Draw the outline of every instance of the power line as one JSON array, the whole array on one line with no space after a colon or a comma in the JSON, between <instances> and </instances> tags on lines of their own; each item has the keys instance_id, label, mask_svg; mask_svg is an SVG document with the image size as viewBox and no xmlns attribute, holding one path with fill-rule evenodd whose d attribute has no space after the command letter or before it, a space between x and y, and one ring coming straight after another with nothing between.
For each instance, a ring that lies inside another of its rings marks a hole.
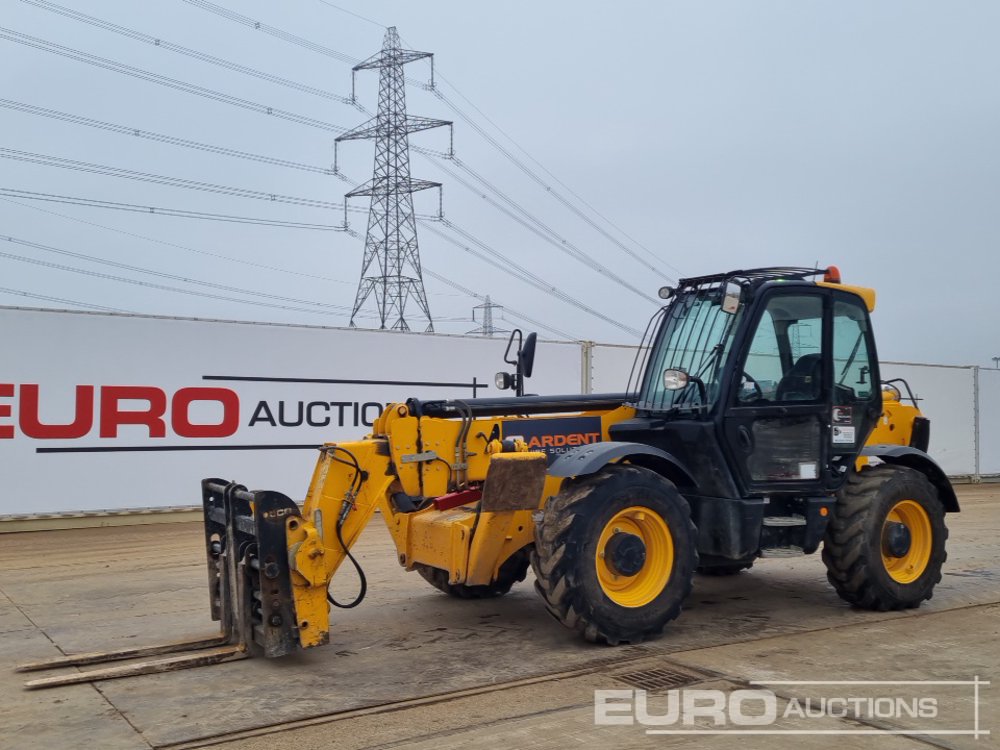
<instances>
[{"instance_id":1,"label":"power line","mask_svg":"<svg viewBox=\"0 0 1000 750\"><path fill-rule=\"evenodd\" d=\"M458 234L471 244L479 248L478 250L450 236L436 227L433 223L426 223L426 228L454 245L503 272L587 313L604 321L637 338L641 335L639 331L594 309L528 270L507 260L501 261L504 256L469 233L443 218L439 223L447 227Z\"/></svg>"},{"instance_id":2,"label":"power line","mask_svg":"<svg viewBox=\"0 0 1000 750\"><path fill-rule=\"evenodd\" d=\"M78 307L111 312L125 313L130 312L123 309L62 298L38 294L12 288L0 287L0 292L8 294L46 301L72 305Z\"/></svg>"},{"instance_id":3,"label":"power line","mask_svg":"<svg viewBox=\"0 0 1000 750\"><path fill-rule=\"evenodd\" d=\"M582 211L556 191L532 170L515 156L438 89L433 84L424 86L471 126L476 132L530 178L542 187L556 199L612 243L635 260L666 279L674 278L641 257L625 244L597 224L587 213ZM202 0L183 0L190 4L247 26L265 31L288 42L334 57L342 62L357 63L357 59L289 33L273 27L260 28L260 23ZM558 243L566 244L565 240L548 227L543 224L492 184L459 160L453 158L453 152L445 153L414 147L415 151L424 155L430 155L439 158L452 158L459 167L484 184L487 188L553 237ZM319 0L325 4L340 11L354 15L374 25L382 27L379 23L327 2ZM656 255L629 237L631 241L639 246L654 259L661 260ZM626 286L650 301L656 303L651 297L633 287ZM603 215L597 214L621 233L626 234ZM599 212L574 193L572 193L595 213ZM469 101L452 84L448 83L464 100ZM24 0L28 2L38 3L44 0ZM620 277L614 276L613 280L620 283ZM368 112L365 108L358 105L361 110ZM670 267L679 273L678 268ZM545 171L555 179L551 172ZM508 140L512 139L504 133ZM475 109L482 114L481 110Z\"/></svg>"},{"instance_id":4,"label":"power line","mask_svg":"<svg viewBox=\"0 0 1000 750\"><path fill-rule=\"evenodd\" d=\"M185 47L171 43L159 38L57 5L46 0L21 0L40 8L140 41L258 78L294 88L316 95L354 103L353 100L347 100L332 93L299 84L295 82ZM453 159L454 163L479 181L502 200L535 225L541 228L543 233L532 230L541 237L616 283L656 304L656 301L596 261L583 251L570 244L486 179L459 160ZM518 161L476 123L433 87L433 83L431 88L440 99L468 122L483 137L517 165L520 169L534 178L551 192L551 188L542 182L522 164ZM152 77L145 80L161 79L168 80L175 84L180 84L193 93L210 92L213 98L222 97L229 103L241 102L240 106L248 104L257 109L264 108L268 114L275 114L275 109L244 100L240 100L225 94L198 87L144 71L139 72ZM101 61L103 68L110 64L118 73L138 70L104 58L99 58L75 51L71 51L88 58L81 61L90 62ZM593 226L635 258L641 261L629 248L602 230L585 215L568 204L578 215ZM109 123L103 123L82 118L79 123L122 132L121 126L115 126ZM151 134L153 140L158 140L191 146L193 142L174 139L157 134ZM279 115L298 122L302 121L302 116L282 110L277 110ZM55 52L57 46L32 37L22 36L46 46L46 50ZM72 120L73 116L68 116L63 113L55 113L51 110L46 113L42 111L37 113ZM438 157L447 156L430 150L416 149L418 152ZM517 218L483 195L492 205L517 221ZM198 144L193 147L220 152L218 147L212 148L202 144ZM647 263L651 270L665 276L653 266ZM142 131L133 130L132 134L141 135ZM465 187L474 190L468 183L462 182ZM320 122L305 117L311 123ZM457 179L457 175L444 168ZM236 154L246 158L248 154ZM332 5L339 10L345 10Z\"/></svg>"},{"instance_id":5,"label":"power line","mask_svg":"<svg viewBox=\"0 0 1000 750\"><path fill-rule=\"evenodd\" d=\"M22 0L22 2L119 35L224 68L276 84L357 107L356 101L350 97L339 95L333 92L313 87L285 78L271 74L189 48L92 16L43 0Z\"/></svg>"},{"instance_id":6,"label":"power line","mask_svg":"<svg viewBox=\"0 0 1000 750\"><path fill-rule=\"evenodd\" d=\"M167 186L209 191L215 193L323 208L337 208L343 205L326 202L247 190L183 179L138 172L73 160L0 148L0 158L10 158L37 164L144 181ZM500 263L493 258L502 257L494 250L471 235L450 222L441 220L444 224L481 248L484 252L478 252L450 237L431 225L429 229L453 244L504 272L530 284L540 290L608 322L626 332L638 336L639 332L593 309L524 268L510 262ZM421 219L436 221L437 217L417 216ZM348 209L356 211L364 211L364 209Z\"/></svg>"},{"instance_id":7,"label":"power line","mask_svg":"<svg viewBox=\"0 0 1000 750\"><path fill-rule=\"evenodd\" d=\"M233 257L155 238L90 221L34 206L23 204L18 201L0 197L0 200L25 208L41 212L67 220L157 244L184 250L194 253L269 271L277 272L315 280L326 281L353 286L353 282L321 275L314 272L307 273ZM458 296L458 295L431 293L435 296ZM446 318L441 320L450 320Z\"/></svg>"},{"instance_id":8,"label":"power line","mask_svg":"<svg viewBox=\"0 0 1000 750\"><path fill-rule=\"evenodd\" d=\"M470 106L519 150L523 154L601 219L654 259L663 262L678 273L683 273L674 266L666 262L631 236L612 221L602 214L592 205L575 192L522 147L494 121L490 118L455 86L438 72L437 77L447 85ZM427 87L457 114L524 172L527 168L498 144L466 114L459 109L454 103L446 99L434 85ZM325 0L317 0L322 4L380 27L384 27L383 24ZM561 196L554 192L550 186L543 185L553 196L562 201ZM654 268L653 270L661 275L672 278ZM612 241L618 242L609 236Z\"/></svg>"},{"instance_id":9,"label":"power line","mask_svg":"<svg viewBox=\"0 0 1000 750\"><path fill-rule=\"evenodd\" d=\"M354 57L277 28L204 0L182 0L188 4L242 25L259 32L264 33L287 42L351 65L361 62L360 58Z\"/></svg>"},{"instance_id":10,"label":"power line","mask_svg":"<svg viewBox=\"0 0 1000 750\"><path fill-rule=\"evenodd\" d=\"M356 236L352 230L336 225L318 224L248 217L152 206L107 201L78 197L34 192L0 187L0 195L21 199L108 209L160 216L245 224L320 231L332 231L345 232Z\"/></svg>"},{"instance_id":11,"label":"power line","mask_svg":"<svg viewBox=\"0 0 1000 750\"><path fill-rule=\"evenodd\" d=\"M523 172L527 176L539 185L549 194L579 218L628 255L657 274L668 279L674 278L660 270L650 262L643 259L637 253L611 234L598 224L585 212L581 210L549 185L480 126L464 113L435 87L431 92L444 103L503 155Z\"/></svg>"},{"instance_id":12,"label":"power line","mask_svg":"<svg viewBox=\"0 0 1000 750\"><path fill-rule=\"evenodd\" d=\"M201 297L243 304L324 315L335 315L335 313L319 310L240 299L209 293L185 289L97 272L49 262L23 256L0 252L0 257L35 265L79 274L143 287Z\"/></svg>"},{"instance_id":13,"label":"power line","mask_svg":"<svg viewBox=\"0 0 1000 750\"><path fill-rule=\"evenodd\" d=\"M133 204L116 204L111 202L51 195L53 194L31 194L26 191L15 191L0 189L0 192L12 194L16 197L45 200L98 207L154 213L192 218L199 218L257 224L263 224L279 226L297 226L301 228L329 228L335 230L343 231L343 228L329 225L310 225L301 223L285 222L278 222L241 217L234 217L217 214L209 214L205 212L192 212L163 208L159 209L148 206L140 206ZM203 147L233 156L238 156L262 161L267 160L282 166L290 166L283 160L272 160L267 157L215 147L208 147L204 144L186 141L161 134L135 130L121 125L84 118L73 114L46 109L8 100L0 100L0 105L16 110L67 121L72 123L97 127L121 134L128 135L145 134L157 140L175 145L193 145L197 147ZM68 164L67 168L76 168L81 164L86 166L85 171L99 170L97 173L128 177L133 173L122 174L125 170L84 163L74 166ZM590 262L580 257L575 258L604 274L612 278L618 278L615 274L601 265ZM143 179L147 179L162 185L161 179L172 180L177 178L161 178L155 175L143 175ZM444 169L463 185L472 189L470 185L452 171ZM512 216L529 229L548 241L553 241ZM642 296L642 292L623 281L623 285ZM64 166L62 160L58 163L45 162L45 166ZM42 155L29 155L37 158L49 160L56 157L46 157ZM568 249L564 250L572 255L573 246L567 243ZM225 187L226 194L232 194L229 190L239 190ZM355 208L350 210L361 213L363 209ZM341 174L342 179L350 181L348 176ZM496 206L502 211L509 214L502 207ZM309 169L308 165L296 165ZM553 235L552 229L545 227ZM557 244L560 250L565 249ZM185 183L192 182L185 179ZM271 194L267 194L269 200Z\"/></svg>"},{"instance_id":14,"label":"power line","mask_svg":"<svg viewBox=\"0 0 1000 750\"><path fill-rule=\"evenodd\" d=\"M0 99L0 107L24 113L62 121L72 124L105 130L121 135L130 136L167 144L293 169L332 176L344 179L342 175L336 173L332 167L322 167L200 142L85 117L61 111L36 106L12 100Z\"/></svg>"},{"instance_id":15,"label":"power line","mask_svg":"<svg viewBox=\"0 0 1000 750\"><path fill-rule=\"evenodd\" d=\"M250 198L322 208L337 208L343 205L326 202L247 190L183 179L138 172L73 160L0 148L0 158L9 158L33 163L149 182L166 186L200 190L246 198ZM510 262L500 263L494 259L500 256L496 251L452 223L441 220L444 224L481 248L482 252L476 251L430 225L429 229L474 256L554 297L585 311L637 337L639 332L593 309L524 268ZM436 221L437 217L417 216L421 219ZM348 209L356 211L364 211L364 209Z\"/></svg>"},{"instance_id":16,"label":"power line","mask_svg":"<svg viewBox=\"0 0 1000 750\"><path fill-rule=\"evenodd\" d=\"M7 236L0 236L1 239L11 243L106 266L213 289L297 304L320 308L319 312L327 314L332 310L336 310L342 315L349 307L289 297L196 279L123 263L87 254L62 249L52 246Z\"/></svg>"},{"instance_id":17,"label":"power line","mask_svg":"<svg viewBox=\"0 0 1000 750\"><path fill-rule=\"evenodd\" d=\"M132 285L193 296L249 305L346 318L347 313L334 312L330 310L314 309L260 301L235 298L208 292L204 292L181 288L93 271L0 251L0 257L29 264ZM36 248L58 252L69 255L80 255L8 236L0 236L1 240ZM247 291L243 293L268 296L262 293ZM210 284L193 280L184 279L190 283ZM84 256L89 260L96 262L103 262L92 257ZM150 271L145 272L160 275L166 275Z\"/></svg>"},{"instance_id":18,"label":"power line","mask_svg":"<svg viewBox=\"0 0 1000 750\"><path fill-rule=\"evenodd\" d=\"M259 113L336 133L344 132L344 128L333 124L285 110L233 96L200 86L164 76L108 59L59 45L12 30L0 27L0 38L77 61L136 78Z\"/></svg>"},{"instance_id":19,"label":"power line","mask_svg":"<svg viewBox=\"0 0 1000 750\"><path fill-rule=\"evenodd\" d=\"M679 274L684 274L679 269L663 259L634 238L567 185L522 147L494 121L489 117L438 71L437 77L448 86L460 97L522 153L594 214L655 260L660 261ZM452 102L444 97L436 88L434 93L462 119L476 130L480 130L469 116L463 112ZM547 191L559 199L558 193L546 186Z\"/></svg>"},{"instance_id":20,"label":"power line","mask_svg":"<svg viewBox=\"0 0 1000 750\"><path fill-rule=\"evenodd\" d=\"M659 306L659 302L593 258L573 243L561 236L539 219L528 212L485 178L474 171L457 158L449 159L472 175L493 192L505 203L525 218L521 218L486 195L480 193L480 197L500 211L554 247L595 271L603 277L636 294L648 301ZM437 165L455 180L472 191L477 192L471 184L447 167L442 162Z\"/></svg>"},{"instance_id":21,"label":"power line","mask_svg":"<svg viewBox=\"0 0 1000 750\"><path fill-rule=\"evenodd\" d=\"M154 238L57 212L6 198L0 198L6 202L35 211L62 218L66 220L98 228L142 240L199 254L272 272L277 272L306 278L343 284L351 284L351 282L320 275L312 272L307 273L238 258Z\"/></svg>"},{"instance_id":22,"label":"power line","mask_svg":"<svg viewBox=\"0 0 1000 750\"><path fill-rule=\"evenodd\" d=\"M153 183L160 185L190 189L238 197L325 209L345 209L345 204L247 189L130 170L87 162L4 148L0 148L0 157L44 166L60 168ZM366 212L362 209L347 207L349 211Z\"/></svg>"},{"instance_id":23,"label":"power line","mask_svg":"<svg viewBox=\"0 0 1000 750\"><path fill-rule=\"evenodd\" d=\"M11 204L38 211L68 220L150 242L180 249L218 259L271 271L318 280L353 286L353 282L321 275L313 272L302 272L224 255L154 238L37 207L24 204L16 200L0 198ZM487 298L448 278L435 272L424 265L422 272L472 298L483 301ZM503 308L509 313L536 326L566 339L573 340L579 338L534 319L506 305ZM109 202L77 203L88 199L74 199L72 204L105 208ZM24 191L9 191L0 187L0 193L24 193ZM247 219L254 223L266 223L266 220ZM434 296L458 296L429 292ZM451 318L438 318L443 321L454 320ZM114 307L107 310L119 311ZM161 213L167 209L157 209ZM312 228L311 224L303 228ZM66 299L67 304L73 302ZM147 215L160 215L151 213ZM57 301L65 301L54 298Z\"/></svg>"},{"instance_id":24,"label":"power line","mask_svg":"<svg viewBox=\"0 0 1000 750\"><path fill-rule=\"evenodd\" d=\"M347 9L326 0L318 0L323 4L335 9L343 13L347 14L383 29L387 26L372 19Z\"/></svg>"},{"instance_id":25,"label":"power line","mask_svg":"<svg viewBox=\"0 0 1000 750\"><path fill-rule=\"evenodd\" d=\"M200 87L194 86L106 59L83 53L0 27L0 38L4 38L102 67L212 98L267 114L276 114L301 124L310 124L343 133L343 128L261 105ZM151 182L176 187L184 187L231 195L326 208L339 206L329 202L283 196L193 181L134 172L76 161L0 148L0 157L17 159L47 166L55 166ZM580 307L581 303L550 286L535 281L530 283L548 293L554 293L565 301ZM631 333L639 333L597 312L599 317ZM507 268L501 267L503 271L510 272Z\"/></svg>"}]
</instances>

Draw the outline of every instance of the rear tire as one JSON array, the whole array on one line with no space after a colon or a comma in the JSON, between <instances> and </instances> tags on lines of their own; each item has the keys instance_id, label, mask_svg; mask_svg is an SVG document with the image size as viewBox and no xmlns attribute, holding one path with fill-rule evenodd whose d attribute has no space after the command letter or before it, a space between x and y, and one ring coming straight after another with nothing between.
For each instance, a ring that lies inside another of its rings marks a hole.
<instances>
[{"instance_id":1,"label":"rear tire","mask_svg":"<svg viewBox=\"0 0 1000 750\"><path fill-rule=\"evenodd\" d=\"M660 634L668 622L680 615L682 602L691 591L693 574L697 565L696 532L687 502L670 481L647 469L625 465L612 465L593 475L568 483L547 503L535 531L535 548L530 559L536 576L536 588L551 615L567 627L579 631L587 641L611 644L636 643Z\"/></svg>"},{"instance_id":2,"label":"rear tire","mask_svg":"<svg viewBox=\"0 0 1000 750\"><path fill-rule=\"evenodd\" d=\"M513 585L525 579L529 565L529 557L526 548L513 553L500 567L497 579L487 585L450 584L448 571L417 563L414 568L426 581L439 590L451 596L462 599L483 599L499 597L509 592Z\"/></svg>"},{"instance_id":3,"label":"rear tire","mask_svg":"<svg viewBox=\"0 0 1000 750\"><path fill-rule=\"evenodd\" d=\"M932 597L934 587L942 578L941 568L947 557L945 544L948 534L944 519L944 509L936 489L922 473L911 468L883 464L865 468L850 477L839 494L825 537L822 557L827 569L828 579L842 599L861 608L882 611L914 608Z\"/></svg>"}]
</instances>

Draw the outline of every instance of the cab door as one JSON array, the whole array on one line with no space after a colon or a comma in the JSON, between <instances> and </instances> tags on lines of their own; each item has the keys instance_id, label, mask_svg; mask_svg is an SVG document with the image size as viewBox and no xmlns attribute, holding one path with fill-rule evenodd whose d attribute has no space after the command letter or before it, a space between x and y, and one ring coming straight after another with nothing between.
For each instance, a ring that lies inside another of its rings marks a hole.
<instances>
[{"instance_id":1,"label":"cab door","mask_svg":"<svg viewBox=\"0 0 1000 750\"><path fill-rule=\"evenodd\" d=\"M761 494L771 491L793 491L805 493L822 493L834 481L830 438L830 417L832 412L830 295L825 289L804 285L766 290L746 333L741 337L742 351L738 353L723 421L723 442L745 494Z\"/></svg>"},{"instance_id":2,"label":"cab door","mask_svg":"<svg viewBox=\"0 0 1000 750\"><path fill-rule=\"evenodd\" d=\"M882 412L881 382L874 338L867 308L857 296L839 291L832 291L832 333L831 340L832 362L832 403L829 440L832 471L844 476L863 447Z\"/></svg>"}]
</instances>

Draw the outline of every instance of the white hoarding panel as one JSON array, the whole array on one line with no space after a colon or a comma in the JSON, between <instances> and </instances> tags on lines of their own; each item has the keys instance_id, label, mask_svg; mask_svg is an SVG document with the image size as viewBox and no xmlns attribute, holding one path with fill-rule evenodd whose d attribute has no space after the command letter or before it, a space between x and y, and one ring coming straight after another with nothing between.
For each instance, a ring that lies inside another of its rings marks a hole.
<instances>
[{"instance_id":1,"label":"white hoarding panel","mask_svg":"<svg viewBox=\"0 0 1000 750\"><path fill-rule=\"evenodd\" d=\"M973 376L973 368L968 368L888 362L881 362L881 379L904 378L909 384L918 400L918 404L923 414L931 420L929 453L949 475L969 475L975 472L975 444L973 427L975 410Z\"/></svg>"},{"instance_id":2,"label":"white hoarding panel","mask_svg":"<svg viewBox=\"0 0 1000 750\"><path fill-rule=\"evenodd\" d=\"M493 387L494 372L510 368L502 362L506 340L483 338L0 308L0 515L200 504L199 479L210 476L237 480L253 488L275 489L300 499L305 490L320 442L357 439L365 434L386 403L408 399L472 398L502 395ZM581 379L580 349L577 344L539 342L529 392L543 394L578 392Z\"/></svg>"},{"instance_id":3,"label":"white hoarding panel","mask_svg":"<svg viewBox=\"0 0 1000 750\"><path fill-rule=\"evenodd\" d=\"M591 388L592 393L617 393L626 391L638 347L594 344L592 347Z\"/></svg>"},{"instance_id":4,"label":"white hoarding panel","mask_svg":"<svg viewBox=\"0 0 1000 750\"><path fill-rule=\"evenodd\" d=\"M980 473L984 475L995 474L1000 474L1000 370L994 369L980 369L980 422Z\"/></svg>"}]
</instances>

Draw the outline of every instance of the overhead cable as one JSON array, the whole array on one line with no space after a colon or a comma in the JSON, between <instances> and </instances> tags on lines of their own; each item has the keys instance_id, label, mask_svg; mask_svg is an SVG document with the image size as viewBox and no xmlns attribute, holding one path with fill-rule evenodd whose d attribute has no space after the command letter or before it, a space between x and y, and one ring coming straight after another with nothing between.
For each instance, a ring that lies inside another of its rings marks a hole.
<instances>
[{"instance_id":1,"label":"overhead cable","mask_svg":"<svg viewBox=\"0 0 1000 750\"><path fill-rule=\"evenodd\" d=\"M485 194L480 194L482 198L506 215L560 251L598 273L605 278L651 302L659 307L659 302L650 295L629 282L579 248L573 243L561 236L539 219L528 212L483 177L469 168L460 160L456 158L449 160L476 177L479 181L490 188L510 209L506 208ZM444 161L437 165L452 178L472 191L478 192L475 187L446 166Z\"/></svg>"},{"instance_id":2,"label":"overhead cable","mask_svg":"<svg viewBox=\"0 0 1000 750\"><path fill-rule=\"evenodd\" d=\"M345 178L334 171L332 166L324 167L239 150L176 137L133 127L89 118L62 111L45 108L13 100L0 99L0 107L24 113L62 121L72 124L110 131L114 133L197 150L303 171Z\"/></svg>"},{"instance_id":3,"label":"overhead cable","mask_svg":"<svg viewBox=\"0 0 1000 750\"><path fill-rule=\"evenodd\" d=\"M637 338L641 335L639 331L589 306L528 270L503 259L503 255L448 220L443 219L437 222L422 222L425 228L454 245L503 272L593 316L604 321ZM437 228L437 224L443 225L458 234L470 244L466 244Z\"/></svg>"},{"instance_id":4,"label":"overhead cable","mask_svg":"<svg viewBox=\"0 0 1000 750\"><path fill-rule=\"evenodd\" d=\"M345 204L314 199L253 190L149 173L141 172L87 162L5 148L0 148L0 157L39 165L73 170L146 182L161 185L209 192L237 197L318 208L344 210ZM346 210L362 213L368 213L366 209L348 206Z\"/></svg>"},{"instance_id":5,"label":"overhead cable","mask_svg":"<svg viewBox=\"0 0 1000 750\"><path fill-rule=\"evenodd\" d=\"M252 290L173 274L111 260L85 253L76 252L9 236L0 236L0 240L46 252L115 268L222 291L269 299L317 308L322 312L335 310L339 313L352 309L342 305L337 305L296 298L287 297L257 290Z\"/></svg>"},{"instance_id":6,"label":"overhead cable","mask_svg":"<svg viewBox=\"0 0 1000 750\"><path fill-rule=\"evenodd\" d=\"M46 301L72 305L78 307L102 311L123 313L128 312L119 308L112 307L91 303L73 300L28 292L23 290L0 287L0 293L4 293L19 296Z\"/></svg>"},{"instance_id":7,"label":"overhead cable","mask_svg":"<svg viewBox=\"0 0 1000 750\"><path fill-rule=\"evenodd\" d=\"M332 231L345 232L357 236L355 232L338 225L318 224L222 214L100 200L81 197L43 193L0 187L0 196L29 200L91 207L162 216L254 225L320 231Z\"/></svg>"},{"instance_id":8,"label":"overhead cable","mask_svg":"<svg viewBox=\"0 0 1000 750\"><path fill-rule=\"evenodd\" d=\"M250 305L323 315L339 315L330 311L302 308L293 306L269 303L255 300L238 299L227 296L181 288L108 274L49 262L38 259L8 253L0 252L0 257L39 266L137 286L205 298ZM347 317L342 312L339 317Z\"/></svg>"},{"instance_id":9,"label":"overhead cable","mask_svg":"<svg viewBox=\"0 0 1000 750\"><path fill-rule=\"evenodd\" d=\"M664 272L638 254L595 222L588 213L580 210L501 144L472 118L441 92L438 87L415 82L423 88L429 90L521 171L538 184L574 214L635 260L665 279L674 281L674 277ZM205 0L183 0L190 4L246 26L263 31L285 41L337 59L353 66L361 60L295 35L235 13ZM569 191L594 214L625 236L648 255L680 273L678 269L665 261L632 238L575 193ZM453 158L453 154L415 147L411 147L415 152L443 159ZM512 142L514 141L476 107L472 106ZM452 83L445 81L462 98L469 101ZM331 7L344 12L350 12L338 6L320 0ZM477 179L481 179L480 175L468 170L466 165L459 164ZM566 186L546 169L546 173L566 188ZM537 161L514 143L529 158L544 169ZM493 193L499 193L494 186L484 183ZM379 27L377 22L364 18Z\"/></svg>"},{"instance_id":10,"label":"overhead cable","mask_svg":"<svg viewBox=\"0 0 1000 750\"><path fill-rule=\"evenodd\" d=\"M101 57L63 46L6 28L0 27L0 38L77 61L136 78L259 113L332 132L341 133L346 132L345 128L313 118L286 110L233 96L200 86L164 76L106 58Z\"/></svg>"},{"instance_id":11,"label":"overhead cable","mask_svg":"<svg viewBox=\"0 0 1000 750\"><path fill-rule=\"evenodd\" d=\"M164 39L147 34L43 0L21 0L23 2L86 24L179 54L276 84L353 106L357 106L353 98L307 85L246 66L170 42Z\"/></svg>"}]
</instances>

